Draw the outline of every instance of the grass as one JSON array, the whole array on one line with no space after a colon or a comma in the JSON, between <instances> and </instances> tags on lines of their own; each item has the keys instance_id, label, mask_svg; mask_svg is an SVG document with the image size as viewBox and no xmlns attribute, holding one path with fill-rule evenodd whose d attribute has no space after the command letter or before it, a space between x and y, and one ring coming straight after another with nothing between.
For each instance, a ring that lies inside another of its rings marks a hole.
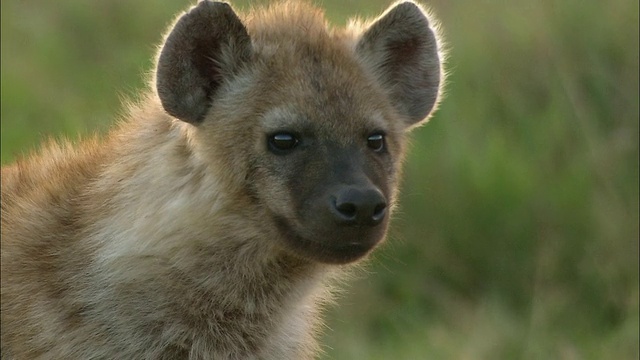
<instances>
[{"instance_id":1,"label":"grass","mask_svg":"<svg viewBox=\"0 0 640 360\"><path fill-rule=\"evenodd\" d=\"M639 355L638 226L638 116L638 3L630 0L541 2L529 0L507 2L438 0L428 3L440 19L450 48L448 96L432 122L417 131L405 173L401 203L388 243L376 254L359 277L350 282L337 305L328 309L325 359L637 359ZM176 2L161 6L148 0L133 2L115 0L96 2L69 0L39 3L37 10L23 1L2 1L1 151L3 164L32 149L46 136L77 136L94 131L105 131L121 109L120 100L143 88L145 73L152 68L151 60L164 29L186 3ZM321 1L332 21L341 24L352 15L373 16L385 8L385 1Z\"/></svg>"}]
</instances>

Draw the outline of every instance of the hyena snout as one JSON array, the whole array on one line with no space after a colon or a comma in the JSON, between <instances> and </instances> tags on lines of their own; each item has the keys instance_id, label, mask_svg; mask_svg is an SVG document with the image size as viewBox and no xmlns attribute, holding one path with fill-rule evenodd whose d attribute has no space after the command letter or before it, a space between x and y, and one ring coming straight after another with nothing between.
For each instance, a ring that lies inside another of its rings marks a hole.
<instances>
[{"instance_id":1,"label":"hyena snout","mask_svg":"<svg viewBox=\"0 0 640 360\"><path fill-rule=\"evenodd\" d=\"M380 224L384 219L386 214L387 202L381 191L373 187L353 186L345 186L336 190L336 194L332 199L330 206L331 212L335 220L341 225L368 226L374 226Z\"/></svg>"}]
</instances>

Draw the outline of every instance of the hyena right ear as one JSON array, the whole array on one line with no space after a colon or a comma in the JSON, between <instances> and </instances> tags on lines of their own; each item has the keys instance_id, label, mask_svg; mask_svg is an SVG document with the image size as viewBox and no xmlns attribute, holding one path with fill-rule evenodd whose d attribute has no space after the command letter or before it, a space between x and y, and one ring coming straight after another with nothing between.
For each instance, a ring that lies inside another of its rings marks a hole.
<instances>
[{"instance_id":1,"label":"hyena right ear","mask_svg":"<svg viewBox=\"0 0 640 360\"><path fill-rule=\"evenodd\" d=\"M416 4L410 1L398 3L392 7L369 27L360 38L357 44L356 50L358 54L372 70L390 96L398 111L404 116L407 127L418 124L426 119L436 106L439 98L442 72L438 41L425 12Z\"/></svg>"},{"instance_id":2,"label":"hyena right ear","mask_svg":"<svg viewBox=\"0 0 640 360\"><path fill-rule=\"evenodd\" d=\"M226 79L230 76L245 62L249 59L252 53L251 41L246 29L229 4L204 0L180 17L166 39L157 61L156 88L163 107L169 114L183 121L196 124L202 121L209 109L214 95Z\"/></svg>"}]
</instances>

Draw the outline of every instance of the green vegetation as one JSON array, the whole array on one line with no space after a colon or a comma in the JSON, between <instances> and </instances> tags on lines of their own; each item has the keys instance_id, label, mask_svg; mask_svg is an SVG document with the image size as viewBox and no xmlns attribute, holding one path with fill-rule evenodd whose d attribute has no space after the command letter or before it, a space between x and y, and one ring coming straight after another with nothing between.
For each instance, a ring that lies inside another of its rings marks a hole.
<instances>
[{"instance_id":1,"label":"green vegetation","mask_svg":"<svg viewBox=\"0 0 640 360\"><path fill-rule=\"evenodd\" d=\"M416 132L405 175L402 198L389 241L358 276L349 283L336 306L330 308L325 337L326 359L637 359L639 355L638 216L638 139L639 125L638 2L629 0L593 1L566 0L559 2L520 0L507 2L438 0L429 3L441 21L450 47L448 96L432 121ZM174 14L188 3L177 1L163 7L152 1L98 1L62 0L36 3L8 0L2 2L1 20L2 162L7 163L48 136L76 136L96 130L103 132L122 109L120 100L141 90L157 43ZM351 15L373 16L387 6L385 1L323 1L330 19L341 25Z\"/></svg>"}]
</instances>

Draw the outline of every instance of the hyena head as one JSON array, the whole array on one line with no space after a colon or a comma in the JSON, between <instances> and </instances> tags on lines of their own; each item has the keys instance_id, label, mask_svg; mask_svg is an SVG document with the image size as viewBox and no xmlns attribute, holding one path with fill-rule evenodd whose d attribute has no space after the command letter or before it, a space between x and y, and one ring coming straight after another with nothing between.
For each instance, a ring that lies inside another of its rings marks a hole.
<instances>
[{"instance_id":1,"label":"hyena head","mask_svg":"<svg viewBox=\"0 0 640 360\"><path fill-rule=\"evenodd\" d=\"M286 2L239 16L225 3L202 1L179 18L167 37L158 59L156 88L164 110L187 125L192 138L193 151L224 175L227 189L233 189L261 211L261 222L282 248L300 257L324 263L348 263L363 257L384 238L394 200L407 130L427 119L438 102L442 73L438 42L425 11L413 2L397 3L370 24L351 23L346 29L330 29L320 11L304 3Z\"/></svg>"}]
</instances>

